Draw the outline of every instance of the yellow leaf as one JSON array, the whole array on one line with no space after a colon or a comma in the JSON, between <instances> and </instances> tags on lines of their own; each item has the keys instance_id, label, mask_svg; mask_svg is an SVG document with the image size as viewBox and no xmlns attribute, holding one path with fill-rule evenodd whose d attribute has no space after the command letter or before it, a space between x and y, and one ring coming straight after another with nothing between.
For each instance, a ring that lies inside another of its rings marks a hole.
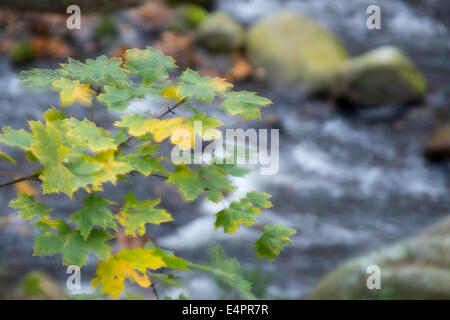
<instances>
[{"instance_id":1,"label":"yellow leaf","mask_svg":"<svg viewBox=\"0 0 450 320\"><path fill-rule=\"evenodd\" d=\"M119 296L124 287L124 281L127 278L141 286L147 288L151 283L147 275L147 269L151 269L154 270L166 266L161 257L155 254L156 249L149 249L137 248L129 250L125 249L111 256L106 260L100 261L98 264L96 274L98 276L91 281L92 286L96 287L102 284L102 292L106 293L116 298Z\"/></svg>"},{"instance_id":2,"label":"yellow leaf","mask_svg":"<svg viewBox=\"0 0 450 320\"><path fill-rule=\"evenodd\" d=\"M52 85L55 90L59 91L61 99L62 106L70 105L76 102L79 102L85 106L90 106L92 102L92 99L95 93L94 91L90 89L90 84L80 84L80 80L73 80L62 78L63 79L56 80L52 82Z\"/></svg>"},{"instance_id":3,"label":"yellow leaf","mask_svg":"<svg viewBox=\"0 0 450 320\"><path fill-rule=\"evenodd\" d=\"M162 96L169 99L174 99L181 100L182 97L181 96L179 92L178 87L174 86L170 86L162 90Z\"/></svg>"},{"instance_id":4,"label":"yellow leaf","mask_svg":"<svg viewBox=\"0 0 450 320\"><path fill-rule=\"evenodd\" d=\"M216 77L212 79L213 85L216 87L217 91L221 93L222 94L226 92L233 87L233 84L226 82L226 80L218 77Z\"/></svg>"}]
</instances>

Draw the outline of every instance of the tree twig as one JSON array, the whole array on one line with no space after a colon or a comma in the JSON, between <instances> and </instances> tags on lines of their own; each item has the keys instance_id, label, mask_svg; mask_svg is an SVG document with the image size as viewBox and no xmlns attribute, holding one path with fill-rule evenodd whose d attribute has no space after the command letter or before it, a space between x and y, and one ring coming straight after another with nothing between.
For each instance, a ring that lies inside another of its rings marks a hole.
<instances>
[{"instance_id":1,"label":"tree twig","mask_svg":"<svg viewBox=\"0 0 450 320\"><path fill-rule=\"evenodd\" d=\"M166 115L173 112L175 109L183 104L188 101L189 98L187 97L179 101L173 106L168 108L165 112L158 117L158 119L160 119L164 117Z\"/></svg>"},{"instance_id":2,"label":"tree twig","mask_svg":"<svg viewBox=\"0 0 450 320\"><path fill-rule=\"evenodd\" d=\"M151 286L152 290L156 298L156 300L160 300L159 296L154 283L152 281Z\"/></svg>"},{"instance_id":3,"label":"tree twig","mask_svg":"<svg viewBox=\"0 0 450 320\"><path fill-rule=\"evenodd\" d=\"M22 177L18 178L2 184L0 184L0 188L12 185L25 181L40 181L39 176L41 175L37 174L34 174L34 175Z\"/></svg>"}]
</instances>

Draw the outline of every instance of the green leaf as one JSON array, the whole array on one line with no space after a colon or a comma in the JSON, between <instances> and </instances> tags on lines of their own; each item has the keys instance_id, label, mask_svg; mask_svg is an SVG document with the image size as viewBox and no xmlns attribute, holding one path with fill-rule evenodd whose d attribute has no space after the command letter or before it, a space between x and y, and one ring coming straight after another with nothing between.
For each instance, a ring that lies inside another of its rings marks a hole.
<instances>
[{"instance_id":1,"label":"green leaf","mask_svg":"<svg viewBox=\"0 0 450 320\"><path fill-rule=\"evenodd\" d=\"M210 248L210 253L212 260L212 265L213 269L209 270L222 278L226 283L229 286L235 289L246 299L256 299L251 290L252 285L249 281L245 280L243 276L243 272L242 268L237 259L233 258L228 258L225 253L224 249L219 245Z\"/></svg>"},{"instance_id":2,"label":"green leaf","mask_svg":"<svg viewBox=\"0 0 450 320\"><path fill-rule=\"evenodd\" d=\"M23 71L17 76L26 86L31 88L34 87L50 87L53 81L58 80L61 76L60 70L42 69L30 69L32 70Z\"/></svg>"},{"instance_id":3,"label":"green leaf","mask_svg":"<svg viewBox=\"0 0 450 320\"><path fill-rule=\"evenodd\" d=\"M160 203L160 199L152 200L138 201L131 191L127 196L124 197L125 202L121 208L119 216L117 218L120 223L125 227L125 233L128 235L145 235L145 224L148 223L159 225L161 223L168 222L173 220L170 214L163 209L153 208Z\"/></svg>"},{"instance_id":4,"label":"green leaf","mask_svg":"<svg viewBox=\"0 0 450 320\"><path fill-rule=\"evenodd\" d=\"M167 268L175 269L180 270L189 270L189 262L179 257L175 256L173 252L168 250L164 250L160 248L156 248L154 252L155 256L160 256L164 262Z\"/></svg>"},{"instance_id":5,"label":"green leaf","mask_svg":"<svg viewBox=\"0 0 450 320\"><path fill-rule=\"evenodd\" d=\"M183 164L177 166L174 172L168 177L167 182L173 184L178 185L186 200L191 201L197 198L204 190L203 183L198 174L193 171L185 165Z\"/></svg>"},{"instance_id":6,"label":"green leaf","mask_svg":"<svg viewBox=\"0 0 450 320\"><path fill-rule=\"evenodd\" d=\"M255 92L241 91L236 92L229 92L224 95L225 99L219 107L225 110L232 115L241 115L244 119L253 118L261 118L260 107L264 107L270 105L272 102L268 99L263 97L257 96Z\"/></svg>"},{"instance_id":7,"label":"green leaf","mask_svg":"<svg viewBox=\"0 0 450 320\"><path fill-rule=\"evenodd\" d=\"M109 59L103 55L93 60L88 58L85 63L69 58L67 63L62 65L62 67L70 76L83 82L96 83L101 81L113 84L128 83L128 71L121 67L123 61L119 58L113 58Z\"/></svg>"},{"instance_id":8,"label":"green leaf","mask_svg":"<svg viewBox=\"0 0 450 320\"><path fill-rule=\"evenodd\" d=\"M166 78L169 76L169 72L176 68L175 62L173 58L166 56L160 51L151 47L147 47L145 50L135 49L127 50L126 57L127 62L125 66L142 77L144 85L155 83L157 80Z\"/></svg>"},{"instance_id":9,"label":"green leaf","mask_svg":"<svg viewBox=\"0 0 450 320\"><path fill-rule=\"evenodd\" d=\"M249 227L256 223L255 217L261 213L260 209L255 207L249 202L244 199L239 201L234 201L230 204L229 208L222 210L216 214L215 228L223 227L223 228L226 233L233 234L237 231L241 224L243 224Z\"/></svg>"},{"instance_id":10,"label":"green leaf","mask_svg":"<svg viewBox=\"0 0 450 320\"><path fill-rule=\"evenodd\" d=\"M112 250L110 246L106 242L114 237L103 229L95 229L91 231L89 238L85 242L85 246L88 252L93 253L97 258L102 259L106 259L110 254Z\"/></svg>"},{"instance_id":11,"label":"green leaf","mask_svg":"<svg viewBox=\"0 0 450 320\"><path fill-rule=\"evenodd\" d=\"M70 234L64 244L61 250L63 262L64 265L67 266L73 265L82 266L86 263L86 256L88 252L82 237L79 233L75 232Z\"/></svg>"},{"instance_id":12,"label":"green leaf","mask_svg":"<svg viewBox=\"0 0 450 320\"><path fill-rule=\"evenodd\" d=\"M83 204L84 206L82 210L72 213L70 218L70 222L77 223L81 234L85 240L89 238L91 232L94 226L95 225L99 226L104 229L108 227L117 230L117 227L114 221L114 216L108 208L111 205L115 204L115 203L102 197L91 195L83 200Z\"/></svg>"},{"instance_id":13,"label":"green leaf","mask_svg":"<svg viewBox=\"0 0 450 320\"><path fill-rule=\"evenodd\" d=\"M182 84L183 85L179 88L179 92L183 98L191 97L196 99L210 104L215 99L216 95L223 95L232 85L219 78L201 77L199 73L188 68L183 73L179 78Z\"/></svg>"},{"instance_id":14,"label":"green leaf","mask_svg":"<svg viewBox=\"0 0 450 320\"><path fill-rule=\"evenodd\" d=\"M165 170L163 166L158 159L150 157L140 157L134 154L130 154L132 155L127 155L123 157L134 169L147 176L156 171L159 172L165 172Z\"/></svg>"},{"instance_id":15,"label":"green leaf","mask_svg":"<svg viewBox=\"0 0 450 320\"><path fill-rule=\"evenodd\" d=\"M99 152L117 148L117 145L114 141L114 139L109 132L102 128L97 127L96 124L86 119L81 121L74 119L68 119L64 121L69 124L71 128L68 134L72 136L84 139L87 143L93 152Z\"/></svg>"},{"instance_id":16,"label":"green leaf","mask_svg":"<svg viewBox=\"0 0 450 320\"><path fill-rule=\"evenodd\" d=\"M33 153L36 158L45 166L53 166L63 161L68 153L68 149L62 143L62 139L60 131L56 129L52 122L47 122L45 127L40 121L29 121L29 123L33 136L36 142L30 145L30 149Z\"/></svg>"},{"instance_id":17,"label":"green leaf","mask_svg":"<svg viewBox=\"0 0 450 320\"><path fill-rule=\"evenodd\" d=\"M42 187L45 194L55 193L59 193L61 192L71 197L74 191L72 184L73 175L66 167L61 164L57 164L44 170L40 178L42 181Z\"/></svg>"},{"instance_id":18,"label":"green leaf","mask_svg":"<svg viewBox=\"0 0 450 320\"><path fill-rule=\"evenodd\" d=\"M52 210L45 205L46 204L36 202L33 196L26 194L22 193L18 195L16 200L10 202L9 207L19 210L19 217L24 220L30 220L36 217L41 218L45 218L49 216L49 214Z\"/></svg>"},{"instance_id":19,"label":"green leaf","mask_svg":"<svg viewBox=\"0 0 450 320\"><path fill-rule=\"evenodd\" d=\"M273 261L280 253L284 248L285 245L292 245L293 241L289 237L293 236L297 232L293 229L289 228L283 225L268 225L263 227L264 232L263 234L254 245L256 249L256 252L259 258L266 258L269 260Z\"/></svg>"},{"instance_id":20,"label":"green leaf","mask_svg":"<svg viewBox=\"0 0 450 320\"><path fill-rule=\"evenodd\" d=\"M71 172L73 176L71 180L72 187L75 191L80 188L87 188L88 185L93 185L96 183L97 179L96 173L100 171L103 165L97 162L96 162L90 157L86 156L82 156L76 160L67 164L67 169Z\"/></svg>"},{"instance_id":21,"label":"green leaf","mask_svg":"<svg viewBox=\"0 0 450 320\"><path fill-rule=\"evenodd\" d=\"M102 102L106 104L110 110L121 111L125 111L129 104L129 100L134 97L127 88L123 89L118 88L111 86L105 86L105 93L100 94L97 99Z\"/></svg>"},{"instance_id":22,"label":"green leaf","mask_svg":"<svg viewBox=\"0 0 450 320\"><path fill-rule=\"evenodd\" d=\"M34 140L30 133L29 133L22 129L18 130L11 129L9 126L3 126L2 130L3 132L0 136L0 142L2 142L9 145L14 147L18 147L24 150L29 150L30 146L34 141Z\"/></svg>"},{"instance_id":23,"label":"green leaf","mask_svg":"<svg viewBox=\"0 0 450 320\"><path fill-rule=\"evenodd\" d=\"M33 256L52 256L60 253L64 245L64 243L57 234L41 234L34 238L34 251Z\"/></svg>"},{"instance_id":24,"label":"green leaf","mask_svg":"<svg viewBox=\"0 0 450 320\"><path fill-rule=\"evenodd\" d=\"M212 166L201 166L198 171L198 174L203 184L204 190L208 191L207 199L216 203L223 198L223 193L226 192L231 193L236 189L231 182L227 178L226 174L219 170L217 170Z\"/></svg>"},{"instance_id":25,"label":"green leaf","mask_svg":"<svg viewBox=\"0 0 450 320\"><path fill-rule=\"evenodd\" d=\"M256 206L263 209L271 208L273 206L271 202L268 200L271 196L270 194L258 192L256 191L252 191L247 193L247 199L253 203Z\"/></svg>"}]
</instances>

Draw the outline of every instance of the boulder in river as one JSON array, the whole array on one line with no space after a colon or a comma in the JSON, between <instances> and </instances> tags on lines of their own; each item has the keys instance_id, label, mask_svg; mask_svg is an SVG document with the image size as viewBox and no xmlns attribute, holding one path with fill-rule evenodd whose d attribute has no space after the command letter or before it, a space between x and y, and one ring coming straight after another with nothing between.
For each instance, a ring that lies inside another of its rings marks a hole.
<instances>
[{"instance_id":1,"label":"boulder in river","mask_svg":"<svg viewBox=\"0 0 450 320\"><path fill-rule=\"evenodd\" d=\"M311 299L450 299L450 216L448 216L420 235L381 249L362 257L354 259L344 264L325 276L313 290L309 297ZM367 268L372 265L377 265L380 269L381 278L380 289L368 289L367 280L371 274L367 274Z\"/></svg>"},{"instance_id":2,"label":"boulder in river","mask_svg":"<svg viewBox=\"0 0 450 320\"><path fill-rule=\"evenodd\" d=\"M348 55L345 48L332 32L323 27L307 16L298 13L282 11L269 16L255 23L248 31L246 46L249 60L255 66L265 71L266 78L272 82L293 85L303 84L312 89L321 91L326 90L331 86L342 62L347 61Z\"/></svg>"},{"instance_id":3,"label":"boulder in river","mask_svg":"<svg viewBox=\"0 0 450 320\"><path fill-rule=\"evenodd\" d=\"M450 122L449 124L443 125L435 129L427 141L424 150L424 154L430 159L435 160L450 159Z\"/></svg>"},{"instance_id":4,"label":"boulder in river","mask_svg":"<svg viewBox=\"0 0 450 320\"><path fill-rule=\"evenodd\" d=\"M208 17L200 26L197 33L197 39L200 44L209 50L215 52L223 52L228 53L238 49L242 46L245 34L242 26L236 21L224 12L215 12Z\"/></svg>"},{"instance_id":5,"label":"boulder in river","mask_svg":"<svg viewBox=\"0 0 450 320\"><path fill-rule=\"evenodd\" d=\"M340 70L335 95L339 105L346 106L364 108L369 108L387 105L399 105L408 103L423 97L426 92L426 83L423 76L409 59L405 56L401 50L395 47L385 46L368 52L361 56L351 59L342 65Z\"/></svg>"}]
</instances>

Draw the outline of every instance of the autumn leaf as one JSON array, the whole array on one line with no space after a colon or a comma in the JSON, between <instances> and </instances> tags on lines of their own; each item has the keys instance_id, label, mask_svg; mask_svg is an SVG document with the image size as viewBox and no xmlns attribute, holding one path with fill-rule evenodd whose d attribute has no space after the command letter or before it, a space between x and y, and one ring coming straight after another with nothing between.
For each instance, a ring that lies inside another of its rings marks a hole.
<instances>
[{"instance_id":1,"label":"autumn leaf","mask_svg":"<svg viewBox=\"0 0 450 320\"><path fill-rule=\"evenodd\" d=\"M80 84L80 80L73 80L62 78L54 81L52 83L53 88L60 93L61 102L63 107L70 105L76 102L80 103L87 107L91 105L93 96L96 95L94 91L90 89L90 84Z\"/></svg>"},{"instance_id":2,"label":"autumn leaf","mask_svg":"<svg viewBox=\"0 0 450 320\"><path fill-rule=\"evenodd\" d=\"M257 96L255 92L241 91L236 92L229 92L224 94L225 99L219 107L226 110L229 114L234 115L241 115L244 119L255 118L261 118L260 107L264 107L270 105L272 102L268 99L263 97Z\"/></svg>"},{"instance_id":3,"label":"autumn leaf","mask_svg":"<svg viewBox=\"0 0 450 320\"><path fill-rule=\"evenodd\" d=\"M182 97L191 97L203 102L210 103L215 99L216 95L222 95L234 86L222 79L218 78L203 77L199 75L199 73L188 68L179 78L182 84L178 90Z\"/></svg>"},{"instance_id":4,"label":"autumn leaf","mask_svg":"<svg viewBox=\"0 0 450 320\"><path fill-rule=\"evenodd\" d=\"M125 233L128 235L145 235L145 224L149 223L157 225L165 222L169 222L173 220L170 214L163 209L158 209L154 207L160 203L160 199L152 200L138 201L131 191L127 196L124 197L125 202L122 206L119 214L117 218L120 223L125 227Z\"/></svg>"},{"instance_id":5,"label":"autumn leaf","mask_svg":"<svg viewBox=\"0 0 450 320\"><path fill-rule=\"evenodd\" d=\"M259 258L266 258L269 260L273 261L278 254L283 250L285 245L292 245L293 241L289 238L297 232L293 229L285 227L287 226L277 224L279 225L271 225L263 226L263 234L254 245L256 249L256 252Z\"/></svg>"},{"instance_id":6,"label":"autumn leaf","mask_svg":"<svg viewBox=\"0 0 450 320\"><path fill-rule=\"evenodd\" d=\"M97 277L91 280L92 286L96 287L100 285L102 286L102 292L106 293L115 298L119 296L124 287L124 282L127 278L136 283L142 287L147 288L151 283L146 273L148 269L155 270L165 266L165 264L160 256L155 255L155 249L149 249L138 248L129 250L125 249L111 256L107 259L99 262L96 271Z\"/></svg>"}]
</instances>

